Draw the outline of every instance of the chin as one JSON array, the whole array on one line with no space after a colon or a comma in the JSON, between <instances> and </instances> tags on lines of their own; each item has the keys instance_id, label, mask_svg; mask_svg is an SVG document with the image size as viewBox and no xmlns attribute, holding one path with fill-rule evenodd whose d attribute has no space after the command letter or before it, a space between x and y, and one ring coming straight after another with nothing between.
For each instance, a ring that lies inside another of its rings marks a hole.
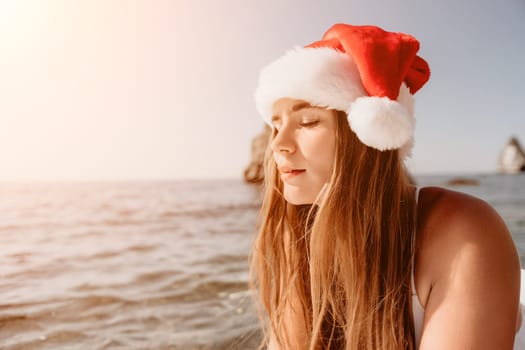
<instances>
[{"instance_id":1,"label":"chin","mask_svg":"<svg viewBox=\"0 0 525 350\"><path fill-rule=\"evenodd\" d=\"M284 193L284 197L287 202L294 205L300 205L311 204L314 202L314 198L309 198L309 196L302 191L298 190L294 191L292 189L292 191L285 189Z\"/></svg>"}]
</instances>

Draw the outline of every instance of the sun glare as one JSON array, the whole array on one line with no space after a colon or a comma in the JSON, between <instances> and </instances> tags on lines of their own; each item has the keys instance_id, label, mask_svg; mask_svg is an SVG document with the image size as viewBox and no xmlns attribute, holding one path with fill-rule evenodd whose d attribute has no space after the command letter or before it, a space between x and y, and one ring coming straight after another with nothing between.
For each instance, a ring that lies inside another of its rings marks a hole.
<instances>
[{"instance_id":1,"label":"sun glare","mask_svg":"<svg viewBox=\"0 0 525 350\"><path fill-rule=\"evenodd\" d=\"M9 32L16 23L20 21L24 11L28 4L22 0L0 0L0 29L2 33Z\"/></svg>"},{"instance_id":2,"label":"sun glare","mask_svg":"<svg viewBox=\"0 0 525 350\"><path fill-rule=\"evenodd\" d=\"M3 37L11 38L27 31L31 32L32 27L40 25L43 19L48 19L51 8L56 8L56 4L49 1L14 0L0 0L0 35Z\"/></svg>"},{"instance_id":3,"label":"sun glare","mask_svg":"<svg viewBox=\"0 0 525 350\"><path fill-rule=\"evenodd\" d=\"M15 58L15 61L22 57L26 56L27 50L42 46L45 41L49 25L51 11L56 5L49 1L13 0L0 0L0 62Z\"/></svg>"}]
</instances>

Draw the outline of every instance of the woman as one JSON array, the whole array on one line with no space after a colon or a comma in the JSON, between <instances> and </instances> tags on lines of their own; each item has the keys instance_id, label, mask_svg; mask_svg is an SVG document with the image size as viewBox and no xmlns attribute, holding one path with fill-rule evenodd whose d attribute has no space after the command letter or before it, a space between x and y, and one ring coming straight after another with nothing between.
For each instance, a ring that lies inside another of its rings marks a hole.
<instances>
[{"instance_id":1,"label":"woman","mask_svg":"<svg viewBox=\"0 0 525 350\"><path fill-rule=\"evenodd\" d=\"M503 221L487 203L468 195L435 187L417 188L412 185L403 164L413 145L413 95L431 76L427 63L416 54L420 43L410 35L385 31L378 27L337 24L328 30L320 41L290 51L261 71L255 97L258 111L273 130L265 160L265 192L258 225L259 231L252 253L252 281L261 305L266 337L262 345L272 349L514 349L525 349L525 327L521 327L520 286L520 261L513 241Z\"/></svg>"}]
</instances>

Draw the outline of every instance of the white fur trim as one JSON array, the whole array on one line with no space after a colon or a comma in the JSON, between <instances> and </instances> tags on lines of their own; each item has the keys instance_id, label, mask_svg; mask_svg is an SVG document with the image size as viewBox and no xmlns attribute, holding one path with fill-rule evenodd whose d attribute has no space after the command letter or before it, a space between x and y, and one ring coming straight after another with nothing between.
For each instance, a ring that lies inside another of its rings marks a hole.
<instances>
[{"instance_id":1,"label":"white fur trim","mask_svg":"<svg viewBox=\"0 0 525 350\"><path fill-rule=\"evenodd\" d=\"M358 97L367 95L362 85L358 70L350 55L339 52L331 48L310 48L296 47L288 51L284 55L261 70L258 84L255 94L255 106L267 124L271 124L272 111L274 102L283 97L305 100L313 105L345 111L349 108L351 103Z\"/></svg>"},{"instance_id":2,"label":"white fur trim","mask_svg":"<svg viewBox=\"0 0 525 350\"><path fill-rule=\"evenodd\" d=\"M358 137L364 144L382 151L386 150L402 148L400 152L403 158L409 155L413 142L413 135L415 124L415 119L413 113L413 98L406 86L402 84L397 102L385 97L368 96L357 98L352 104L347 112L349 124Z\"/></svg>"},{"instance_id":3,"label":"white fur trim","mask_svg":"<svg viewBox=\"0 0 525 350\"><path fill-rule=\"evenodd\" d=\"M400 148L399 152L402 159L411 158L412 156L412 150L414 146L414 137L415 129L414 131L416 121L415 117L414 106L414 96L410 92L409 88L407 87L405 83L402 83L399 93L397 101L405 107L408 111L412 126L411 134L409 140Z\"/></svg>"},{"instance_id":4,"label":"white fur trim","mask_svg":"<svg viewBox=\"0 0 525 350\"><path fill-rule=\"evenodd\" d=\"M404 160L412 157L412 150L414 146L414 137L412 136L399 150L400 157Z\"/></svg>"},{"instance_id":5,"label":"white fur trim","mask_svg":"<svg viewBox=\"0 0 525 350\"><path fill-rule=\"evenodd\" d=\"M350 55L339 52L331 48L311 48L295 47L261 70L255 96L256 109L270 127L273 105L278 99L285 97L304 100L314 105L347 112L350 127L364 144L380 150L395 149L400 148L399 152L402 158L410 157L413 144L413 134L415 123L413 105L413 97L410 93L408 87L402 83L397 101L393 101L385 97L368 96L362 84L358 70Z\"/></svg>"}]
</instances>

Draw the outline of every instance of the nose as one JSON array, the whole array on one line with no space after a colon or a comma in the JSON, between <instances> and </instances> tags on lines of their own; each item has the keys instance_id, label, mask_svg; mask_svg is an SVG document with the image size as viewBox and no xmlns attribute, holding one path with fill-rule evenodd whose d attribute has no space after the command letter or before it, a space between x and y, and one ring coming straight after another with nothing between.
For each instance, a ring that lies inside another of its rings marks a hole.
<instances>
[{"instance_id":1,"label":"nose","mask_svg":"<svg viewBox=\"0 0 525 350\"><path fill-rule=\"evenodd\" d=\"M280 153L284 152L293 153L297 147L291 134L294 131L284 123L279 129L276 135L271 143L271 148L274 153Z\"/></svg>"}]
</instances>

